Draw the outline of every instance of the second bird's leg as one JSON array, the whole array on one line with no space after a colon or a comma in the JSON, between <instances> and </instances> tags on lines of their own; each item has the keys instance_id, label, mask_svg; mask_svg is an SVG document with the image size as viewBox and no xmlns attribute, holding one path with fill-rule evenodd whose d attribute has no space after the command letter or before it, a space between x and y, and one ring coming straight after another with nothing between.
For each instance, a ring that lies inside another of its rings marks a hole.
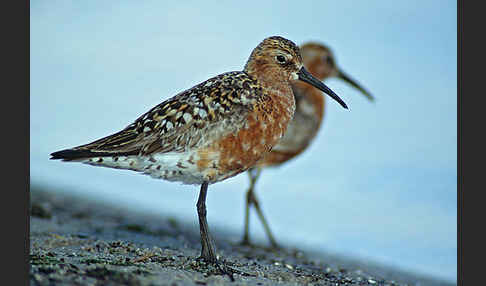
<instances>
[{"instance_id":1,"label":"second bird's leg","mask_svg":"<svg viewBox=\"0 0 486 286\"><path fill-rule=\"evenodd\" d=\"M248 174L250 179L250 185L248 191L247 189L245 204L245 212L244 229L244 233L243 238L241 242L242 245L250 245L249 232L249 215L250 207L252 203L254 185L261 172L261 168L252 168L248 170Z\"/></svg>"},{"instance_id":2,"label":"second bird's leg","mask_svg":"<svg viewBox=\"0 0 486 286\"><path fill-rule=\"evenodd\" d=\"M279 248L267 222L264 216L254 192L254 188L255 184L261 173L262 168L253 168L249 170L250 186L247 192L246 196L245 219L244 234L242 244L250 245L249 234L249 210L251 205L254 205L260 220L262 223L265 231L270 241L271 245L275 248Z\"/></svg>"}]
</instances>

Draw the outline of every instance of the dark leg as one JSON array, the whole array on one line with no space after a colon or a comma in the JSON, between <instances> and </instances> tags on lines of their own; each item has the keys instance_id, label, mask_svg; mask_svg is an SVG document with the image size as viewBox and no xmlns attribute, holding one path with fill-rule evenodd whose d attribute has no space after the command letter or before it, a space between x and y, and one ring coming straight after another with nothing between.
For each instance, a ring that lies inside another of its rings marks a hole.
<instances>
[{"instance_id":1,"label":"dark leg","mask_svg":"<svg viewBox=\"0 0 486 286\"><path fill-rule=\"evenodd\" d=\"M207 222L206 213L206 204L205 204L208 186L208 182L204 182L201 187L198 200L196 205L198 213L200 229L201 245L201 255L199 258L207 263L212 264L216 266L220 273L230 276L231 281L234 281L233 273L237 273L244 274L224 265L225 264L220 265L216 256L215 251L210 234Z\"/></svg>"},{"instance_id":2,"label":"dark leg","mask_svg":"<svg viewBox=\"0 0 486 286\"><path fill-rule=\"evenodd\" d=\"M205 205L208 183L204 182L201 187L199 197L197 203L197 208L199 220L201 241L201 246L202 246L200 259L201 258L207 262L212 263L216 263L217 259L214 248L212 244L206 217L206 203Z\"/></svg>"}]
</instances>

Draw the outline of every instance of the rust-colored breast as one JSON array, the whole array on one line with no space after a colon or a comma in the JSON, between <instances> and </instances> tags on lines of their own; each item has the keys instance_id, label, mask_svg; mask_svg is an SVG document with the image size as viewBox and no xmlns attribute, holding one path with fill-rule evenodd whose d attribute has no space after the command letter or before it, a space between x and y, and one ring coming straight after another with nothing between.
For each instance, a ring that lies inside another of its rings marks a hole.
<instances>
[{"instance_id":1,"label":"rust-colored breast","mask_svg":"<svg viewBox=\"0 0 486 286\"><path fill-rule=\"evenodd\" d=\"M204 160L199 162L198 167L203 173L205 169L207 173L207 180L210 182L220 181L238 174L245 171L254 165L277 144L283 135L294 110L294 104L292 96L287 100L280 97L269 96L266 101L255 107L254 111L248 115L242 128L215 141L206 148L199 150L197 155Z\"/></svg>"}]
</instances>

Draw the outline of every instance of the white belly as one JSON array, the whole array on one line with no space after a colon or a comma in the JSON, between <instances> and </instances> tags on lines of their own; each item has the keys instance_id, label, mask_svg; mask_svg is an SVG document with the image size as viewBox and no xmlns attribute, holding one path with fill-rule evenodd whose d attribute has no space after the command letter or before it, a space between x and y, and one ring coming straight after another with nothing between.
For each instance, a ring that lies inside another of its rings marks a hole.
<instances>
[{"instance_id":1,"label":"white belly","mask_svg":"<svg viewBox=\"0 0 486 286\"><path fill-rule=\"evenodd\" d=\"M109 157L97 157L80 160L80 162L96 166L108 167L112 168L133 170L150 176L154 178L172 181L178 181L184 184L193 184L200 185L207 180L207 176L208 172L215 172L211 170L199 170L196 163L199 158L194 152L180 152L182 153L168 152L170 153L156 154L149 156L131 156Z\"/></svg>"}]
</instances>

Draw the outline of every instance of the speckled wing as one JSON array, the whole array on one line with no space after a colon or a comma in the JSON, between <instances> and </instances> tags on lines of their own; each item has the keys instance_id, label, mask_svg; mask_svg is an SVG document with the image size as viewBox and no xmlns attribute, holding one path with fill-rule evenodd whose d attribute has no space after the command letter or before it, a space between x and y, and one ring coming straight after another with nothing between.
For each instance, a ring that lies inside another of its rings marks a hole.
<instances>
[{"instance_id":1,"label":"speckled wing","mask_svg":"<svg viewBox=\"0 0 486 286\"><path fill-rule=\"evenodd\" d=\"M60 159L71 160L99 156L149 155L154 153L177 152L182 152L198 147L227 134L238 130L244 126L247 115L252 110L257 101L263 100L265 96L261 88L254 79L244 72L228 72L209 79L169 99L154 107L121 131L88 144L53 153L51 159Z\"/></svg>"}]
</instances>

